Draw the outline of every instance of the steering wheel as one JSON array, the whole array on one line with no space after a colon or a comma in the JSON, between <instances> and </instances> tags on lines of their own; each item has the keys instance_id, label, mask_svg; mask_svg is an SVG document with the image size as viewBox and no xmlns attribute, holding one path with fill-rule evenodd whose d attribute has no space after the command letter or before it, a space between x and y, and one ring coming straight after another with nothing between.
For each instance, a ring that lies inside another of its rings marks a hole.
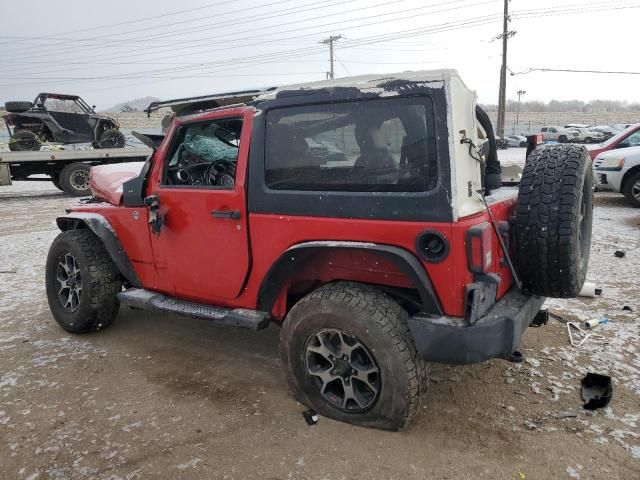
<instances>
[{"instance_id":1,"label":"steering wheel","mask_svg":"<svg viewBox=\"0 0 640 480\"><path fill-rule=\"evenodd\" d=\"M224 160L220 160L212 163L210 167L206 170L205 179L206 183L213 186L219 186L231 188L235 185L234 176L235 178L235 164L232 162Z\"/></svg>"}]
</instances>

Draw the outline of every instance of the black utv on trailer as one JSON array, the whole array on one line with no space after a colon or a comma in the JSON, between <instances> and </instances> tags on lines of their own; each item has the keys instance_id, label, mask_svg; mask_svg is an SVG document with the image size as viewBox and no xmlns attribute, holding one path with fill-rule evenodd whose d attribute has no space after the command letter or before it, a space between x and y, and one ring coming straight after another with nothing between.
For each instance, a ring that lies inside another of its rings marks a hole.
<instances>
[{"instance_id":1,"label":"black utv on trailer","mask_svg":"<svg viewBox=\"0 0 640 480\"><path fill-rule=\"evenodd\" d=\"M40 93L33 102L21 101L10 101L5 103L5 108L7 112L4 116L4 120L10 135L9 148L13 151L20 151L39 150L42 142L54 142L66 144L81 143L91 143L94 148L121 148L125 146L125 138L114 119L108 116L96 114L94 110L80 96L49 93Z\"/></svg>"}]
</instances>

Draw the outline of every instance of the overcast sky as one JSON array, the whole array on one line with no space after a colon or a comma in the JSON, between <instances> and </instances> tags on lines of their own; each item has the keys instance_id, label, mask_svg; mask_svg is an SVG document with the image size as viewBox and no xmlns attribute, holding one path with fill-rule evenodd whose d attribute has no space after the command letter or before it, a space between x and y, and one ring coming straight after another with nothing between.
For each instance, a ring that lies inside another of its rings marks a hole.
<instances>
[{"instance_id":1,"label":"overcast sky","mask_svg":"<svg viewBox=\"0 0 640 480\"><path fill-rule=\"evenodd\" d=\"M501 42L494 39L502 30L503 0L181 0L111 0L107 2L80 0L47 0L24 2L0 0L0 16L3 20L0 38L0 100L32 100L40 90L79 94L100 109L138 97L153 96L163 99L323 79L328 68L328 47L318 43L331 34L344 36L336 44L336 76L443 68L458 68L466 84L477 91L482 103L497 103ZM640 57L636 52L640 13L640 1L618 0L603 1L593 0L540 1L512 0L509 6L513 16L509 28L517 32L509 42L508 66L514 73L536 68L623 71L640 71ZM610 99L640 102L639 75L625 75L536 72L508 77L508 98L515 98L517 89L526 90L525 100Z\"/></svg>"}]
</instances>

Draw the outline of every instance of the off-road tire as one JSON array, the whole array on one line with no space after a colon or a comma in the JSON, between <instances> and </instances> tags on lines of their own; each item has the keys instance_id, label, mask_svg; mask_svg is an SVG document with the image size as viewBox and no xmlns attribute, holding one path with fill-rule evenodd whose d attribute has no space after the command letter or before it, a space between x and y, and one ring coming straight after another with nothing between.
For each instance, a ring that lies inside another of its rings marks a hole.
<instances>
[{"instance_id":1,"label":"off-road tire","mask_svg":"<svg viewBox=\"0 0 640 480\"><path fill-rule=\"evenodd\" d=\"M97 144L94 144L94 147L102 149L107 148L122 148L126 145L126 140L124 135L119 129L115 128L111 128L103 132L98 140Z\"/></svg>"},{"instance_id":2,"label":"off-road tire","mask_svg":"<svg viewBox=\"0 0 640 480\"><path fill-rule=\"evenodd\" d=\"M631 175L628 179L626 179L622 191L625 197L629 204L636 208L640 208L640 170Z\"/></svg>"},{"instance_id":3,"label":"off-road tire","mask_svg":"<svg viewBox=\"0 0 640 480\"><path fill-rule=\"evenodd\" d=\"M59 182L62 190L69 195L74 196L87 196L91 195L89 183L89 173L91 165L83 163L73 163L64 167L60 173L59 178Z\"/></svg>"},{"instance_id":4,"label":"off-road tire","mask_svg":"<svg viewBox=\"0 0 640 480\"><path fill-rule=\"evenodd\" d=\"M306 296L295 305L288 314L281 329L280 342L280 356L292 394L297 400L327 417L361 426L391 430L398 430L407 426L411 418L419 411L422 395L427 387L427 364L417 351L413 338L408 328L408 314L396 302L376 288L362 284L347 282L336 282L321 287ZM345 411L333 405L321 395L320 390L307 370L306 358L308 342L318 333L328 329L339 329L354 337L368 350L379 369L379 388L375 403L363 412L354 413Z\"/></svg>"},{"instance_id":5,"label":"off-road tire","mask_svg":"<svg viewBox=\"0 0 640 480\"><path fill-rule=\"evenodd\" d=\"M591 160L585 147L574 144L541 146L532 151L527 158L521 180L516 208L515 228L517 269L525 290L538 295L559 298L569 298L577 296L583 285L586 276L590 251L593 214L593 204Z\"/></svg>"},{"instance_id":6,"label":"off-road tire","mask_svg":"<svg viewBox=\"0 0 640 480\"><path fill-rule=\"evenodd\" d=\"M97 331L107 327L113 322L118 312L119 306L117 295L122 289L122 281L121 276L102 243L94 233L86 229L63 231L54 240L49 250L45 272L46 293L50 309L57 323L65 330L71 333L84 333ZM71 254L77 263L81 274L82 290L77 309L72 312L66 311L59 297L58 265L67 254Z\"/></svg>"},{"instance_id":7,"label":"off-road tire","mask_svg":"<svg viewBox=\"0 0 640 480\"><path fill-rule=\"evenodd\" d=\"M21 113L26 111L32 108L33 104L27 101L9 101L5 103L5 111L13 113Z\"/></svg>"},{"instance_id":8,"label":"off-road tire","mask_svg":"<svg viewBox=\"0 0 640 480\"><path fill-rule=\"evenodd\" d=\"M561 143L567 143L568 141L568 140L567 136L563 135L560 135L558 140L560 144Z\"/></svg>"},{"instance_id":9,"label":"off-road tire","mask_svg":"<svg viewBox=\"0 0 640 480\"><path fill-rule=\"evenodd\" d=\"M41 143L36 134L28 130L20 130L16 132L15 131L12 137L9 141L9 149L12 151L40 151Z\"/></svg>"}]
</instances>

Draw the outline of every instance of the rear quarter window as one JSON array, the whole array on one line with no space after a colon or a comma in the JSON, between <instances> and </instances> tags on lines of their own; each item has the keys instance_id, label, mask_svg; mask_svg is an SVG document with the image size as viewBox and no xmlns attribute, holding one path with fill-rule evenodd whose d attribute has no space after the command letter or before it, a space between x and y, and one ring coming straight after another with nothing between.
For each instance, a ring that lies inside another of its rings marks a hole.
<instances>
[{"instance_id":1,"label":"rear quarter window","mask_svg":"<svg viewBox=\"0 0 640 480\"><path fill-rule=\"evenodd\" d=\"M365 100L278 108L268 111L266 121L265 156L265 184L271 190L327 191L364 192L425 191L435 187L438 174L434 132L432 106L428 97Z\"/></svg>"}]
</instances>

